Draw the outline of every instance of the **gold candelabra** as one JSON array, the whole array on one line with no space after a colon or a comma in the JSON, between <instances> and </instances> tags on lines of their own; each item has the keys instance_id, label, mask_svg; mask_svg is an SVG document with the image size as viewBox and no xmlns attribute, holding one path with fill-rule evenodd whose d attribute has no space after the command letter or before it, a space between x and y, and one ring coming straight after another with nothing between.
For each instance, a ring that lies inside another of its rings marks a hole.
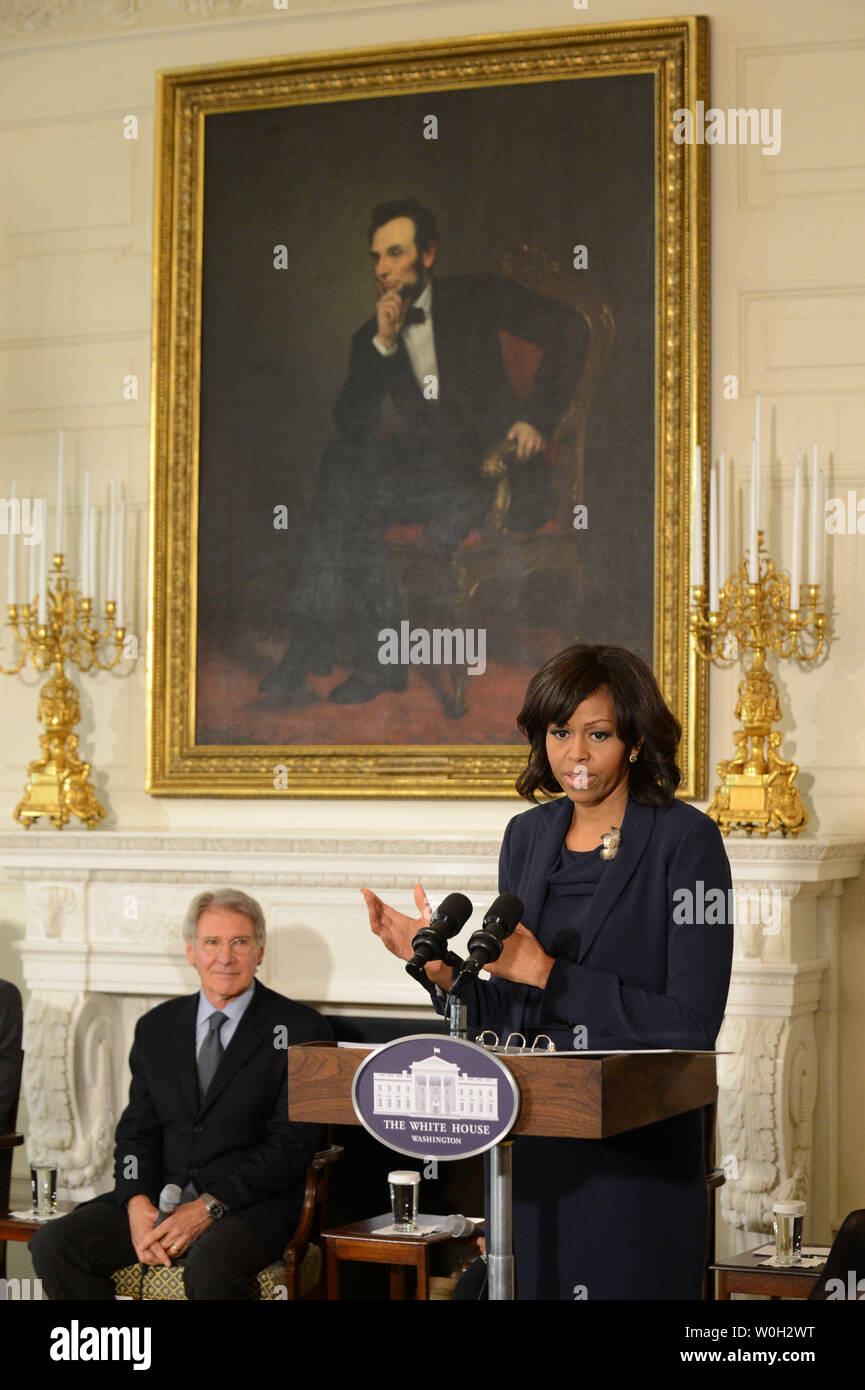
<instances>
[{"instance_id":1,"label":"gold candelabra","mask_svg":"<svg viewBox=\"0 0 865 1390\"><path fill-rule=\"evenodd\" d=\"M9 668L0 665L2 674L15 675L31 660L36 671L52 673L41 688L37 716L45 731L40 737L41 757L30 762L24 795L13 815L28 828L33 821L46 816L61 830L73 814L91 828L106 814L89 780L92 765L78 758L79 737L73 730L80 719L79 692L65 674L65 663L70 662L83 672L114 669L124 655L125 627L115 627L116 602L107 601L104 619L92 620L93 600L81 593L64 567L64 554L53 554L53 584L46 583L45 623L39 622L36 598L24 605L8 604L8 623L19 646L18 662ZM110 660L100 660L99 649L106 640L113 640L114 654Z\"/></svg>"},{"instance_id":2,"label":"gold candelabra","mask_svg":"<svg viewBox=\"0 0 865 1390\"><path fill-rule=\"evenodd\" d=\"M817 660L824 646L825 614L819 611L819 585L801 586L808 598L800 609L800 594L792 595L788 577L776 569L770 557L763 553L763 531L758 534L758 580L751 583L747 559L720 589L718 612L709 611L709 596L701 585L693 586L693 608L690 621L697 652L705 660L721 661L739 653L753 653L739 685L735 714L744 727L734 732L735 755L716 764L721 781L707 810L725 835L732 829L744 829L749 836L756 829L764 838L771 830L796 835L805 827L808 818L795 782L799 766L780 757L781 732L771 727L782 715L776 684L766 665L766 653L771 650L783 659L793 658L808 663ZM730 638L735 639L736 652L730 652Z\"/></svg>"}]
</instances>

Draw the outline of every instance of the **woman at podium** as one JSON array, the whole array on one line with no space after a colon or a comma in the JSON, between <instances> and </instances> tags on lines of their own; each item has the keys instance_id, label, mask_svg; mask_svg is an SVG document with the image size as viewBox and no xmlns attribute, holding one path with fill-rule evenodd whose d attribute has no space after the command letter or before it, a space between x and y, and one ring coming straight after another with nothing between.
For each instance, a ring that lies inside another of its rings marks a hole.
<instances>
[{"instance_id":1,"label":"woman at podium","mask_svg":"<svg viewBox=\"0 0 865 1390\"><path fill-rule=\"evenodd\" d=\"M636 655L618 647L576 644L555 655L532 677L517 722L529 745L527 764L515 786L524 798L553 797L514 817L506 828L499 860L499 891L516 893L524 904L523 918L488 971L492 978L472 984L467 997L471 1037L485 1029L523 1034L529 1046L540 1033L550 1036L558 1051L611 1051L653 1048L712 1050L721 1025L730 979L733 936L731 874L720 831L704 813L674 797L681 777L676 758L682 729L665 703L651 669ZM518 1138L513 1149L514 1239L518 1299L700 1299L707 1212L702 1108L604 1140ZM392 953L409 960L412 938L429 912L421 884L414 890L421 921L400 914L364 888L372 928ZM437 961L426 968L442 1002L452 980L451 967Z\"/></svg>"}]
</instances>

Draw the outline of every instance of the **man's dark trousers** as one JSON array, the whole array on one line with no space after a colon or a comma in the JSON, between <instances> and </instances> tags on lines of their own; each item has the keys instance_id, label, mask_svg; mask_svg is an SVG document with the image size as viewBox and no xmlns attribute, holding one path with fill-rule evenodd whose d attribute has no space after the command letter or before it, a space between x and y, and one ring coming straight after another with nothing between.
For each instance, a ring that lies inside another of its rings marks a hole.
<instances>
[{"instance_id":1,"label":"man's dark trousers","mask_svg":"<svg viewBox=\"0 0 865 1390\"><path fill-rule=\"evenodd\" d=\"M128 1215L124 1207L118 1207L113 1194L108 1192L79 1207L66 1216L44 1226L30 1241L30 1253L49 1300L113 1301L115 1295L111 1273L139 1261L130 1239ZM226 1215L210 1227L192 1245L182 1262L184 1287L188 1300L244 1300L252 1297L256 1273L281 1256L285 1242L278 1233L269 1246L264 1245L239 1216Z\"/></svg>"}]
</instances>

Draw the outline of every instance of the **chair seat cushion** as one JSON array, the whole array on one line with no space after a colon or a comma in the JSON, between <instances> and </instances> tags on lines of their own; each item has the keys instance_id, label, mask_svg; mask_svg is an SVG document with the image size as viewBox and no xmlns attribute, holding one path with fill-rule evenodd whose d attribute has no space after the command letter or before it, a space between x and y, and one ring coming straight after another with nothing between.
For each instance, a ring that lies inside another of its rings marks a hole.
<instances>
[{"instance_id":1,"label":"chair seat cushion","mask_svg":"<svg viewBox=\"0 0 865 1390\"><path fill-rule=\"evenodd\" d=\"M140 1300L186 1301L182 1266L175 1264L169 1267L161 1266L146 1266L140 1263L135 1263L115 1271L112 1276L116 1296Z\"/></svg>"},{"instance_id":2,"label":"chair seat cushion","mask_svg":"<svg viewBox=\"0 0 865 1390\"><path fill-rule=\"evenodd\" d=\"M136 1263L117 1270L112 1275L116 1296L147 1301L186 1301L182 1265L162 1266L146 1266ZM283 1261L279 1260L269 1265L258 1273L254 1298L261 1301L278 1301L286 1299L285 1267ZM318 1283L321 1270L321 1253L318 1246L310 1244L300 1268L300 1298L308 1297Z\"/></svg>"}]
</instances>

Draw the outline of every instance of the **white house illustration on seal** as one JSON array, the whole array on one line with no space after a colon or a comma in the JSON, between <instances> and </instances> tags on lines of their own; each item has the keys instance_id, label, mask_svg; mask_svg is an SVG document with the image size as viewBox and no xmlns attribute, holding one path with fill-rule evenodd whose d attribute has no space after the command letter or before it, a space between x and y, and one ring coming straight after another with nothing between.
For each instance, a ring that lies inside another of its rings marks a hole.
<instances>
[{"instance_id":1,"label":"white house illustration on seal","mask_svg":"<svg viewBox=\"0 0 865 1390\"><path fill-rule=\"evenodd\" d=\"M374 1094L373 1113L423 1117L479 1117L498 1120L498 1083L496 1077L473 1077L462 1072L457 1064L447 1061L435 1047L431 1056L410 1064L409 1068L397 1073L373 1072Z\"/></svg>"}]
</instances>

